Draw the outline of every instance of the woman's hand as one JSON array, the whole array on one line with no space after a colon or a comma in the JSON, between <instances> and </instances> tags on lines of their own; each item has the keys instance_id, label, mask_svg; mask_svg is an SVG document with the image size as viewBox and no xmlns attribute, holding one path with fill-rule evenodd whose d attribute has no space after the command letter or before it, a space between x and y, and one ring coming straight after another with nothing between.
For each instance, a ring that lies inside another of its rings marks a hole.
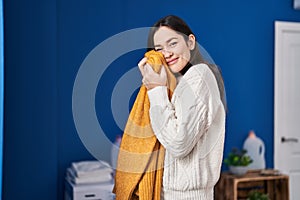
<instances>
[{"instance_id":1,"label":"woman's hand","mask_svg":"<svg viewBox=\"0 0 300 200\"><path fill-rule=\"evenodd\" d=\"M148 90L150 90L157 86L166 86L167 84L167 76L166 71L164 66L161 67L161 69L160 73L156 73L148 63L147 65L147 58L143 58L139 63L138 65L140 70L143 77L142 81Z\"/></svg>"}]
</instances>

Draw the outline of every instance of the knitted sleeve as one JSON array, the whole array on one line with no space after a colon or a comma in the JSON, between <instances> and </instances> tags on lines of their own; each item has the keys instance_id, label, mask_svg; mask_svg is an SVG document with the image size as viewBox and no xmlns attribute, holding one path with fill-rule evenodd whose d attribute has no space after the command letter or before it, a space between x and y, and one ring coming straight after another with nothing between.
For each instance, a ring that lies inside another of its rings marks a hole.
<instances>
[{"instance_id":1,"label":"knitted sleeve","mask_svg":"<svg viewBox=\"0 0 300 200\"><path fill-rule=\"evenodd\" d=\"M160 86L148 91L148 94L150 102L150 116L152 128L156 136L161 143L173 157L177 157L178 158L186 156L194 147L202 135L206 132L210 125L213 118L213 112L215 104L214 98L211 92L210 84L214 84L209 77L205 74L192 74L184 76L181 80L174 92L171 102L168 99L166 87Z\"/></svg>"}]
</instances>

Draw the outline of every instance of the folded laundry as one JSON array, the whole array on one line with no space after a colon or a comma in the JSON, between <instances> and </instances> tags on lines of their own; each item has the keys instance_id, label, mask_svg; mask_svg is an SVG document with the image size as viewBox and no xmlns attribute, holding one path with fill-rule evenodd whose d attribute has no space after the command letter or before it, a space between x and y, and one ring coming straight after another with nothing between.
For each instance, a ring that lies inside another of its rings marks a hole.
<instances>
[{"instance_id":1,"label":"folded laundry","mask_svg":"<svg viewBox=\"0 0 300 200\"><path fill-rule=\"evenodd\" d=\"M103 161L82 161L78 162L72 162L71 167L67 168L66 175L66 179L70 182L74 184L94 184L99 183L112 182L113 180L113 170L111 166L107 163Z\"/></svg>"},{"instance_id":2,"label":"folded laundry","mask_svg":"<svg viewBox=\"0 0 300 200\"><path fill-rule=\"evenodd\" d=\"M88 184L101 183L110 182L114 179L113 178L111 173L102 173L95 176L90 176L78 177L76 176L71 168L68 168L67 170L66 179L71 182L75 184Z\"/></svg>"},{"instance_id":3,"label":"folded laundry","mask_svg":"<svg viewBox=\"0 0 300 200\"><path fill-rule=\"evenodd\" d=\"M107 162L103 161L98 161L94 160L96 161L86 161L74 162L71 164L71 168L74 172L74 174L78 177L91 176L95 176L103 174L109 174L113 173L113 169L112 168Z\"/></svg>"},{"instance_id":4,"label":"folded laundry","mask_svg":"<svg viewBox=\"0 0 300 200\"><path fill-rule=\"evenodd\" d=\"M65 179L65 195L64 200L94 200L98 199L113 200L115 195L112 192L113 187L114 183L113 178L113 170L111 166L107 162L100 160L101 161L95 160L86 160L84 161L72 162L66 170Z\"/></svg>"}]
</instances>

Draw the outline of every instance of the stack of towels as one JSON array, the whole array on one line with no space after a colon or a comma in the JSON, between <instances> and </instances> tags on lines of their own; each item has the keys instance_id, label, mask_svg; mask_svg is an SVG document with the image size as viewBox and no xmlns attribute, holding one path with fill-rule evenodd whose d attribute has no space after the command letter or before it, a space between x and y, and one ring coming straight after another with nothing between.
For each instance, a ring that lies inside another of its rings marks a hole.
<instances>
[{"instance_id":1,"label":"stack of towels","mask_svg":"<svg viewBox=\"0 0 300 200\"><path fill-rule=\"evenodd\" d=\"M93 161L85 161L75 162L71 163L71 165L67 170L66 174L66 178L69 182L75 184L73 185L90 184L98 184L111 183L113 180L113 170L112 168L107 162L103 161L91 160Z\"/></svg>"}]
</instances>

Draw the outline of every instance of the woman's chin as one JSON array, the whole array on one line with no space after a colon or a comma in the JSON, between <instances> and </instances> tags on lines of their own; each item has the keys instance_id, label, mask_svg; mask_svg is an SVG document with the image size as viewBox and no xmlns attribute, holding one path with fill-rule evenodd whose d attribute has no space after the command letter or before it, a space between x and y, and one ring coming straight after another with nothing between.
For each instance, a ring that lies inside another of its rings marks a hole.
<instances>
[{"instance_id":1,"label":"woman's chin","mask_svg":"<svg viewBox=\"0 0 300 200\"><path fill-rule=\"evenodd\" d=\"M179 73L182 69L184 67L181 67L177 65L170 65L169 67L171 71L171 72L175 74L175 73Z\"/></svg>"}]
</instances>

